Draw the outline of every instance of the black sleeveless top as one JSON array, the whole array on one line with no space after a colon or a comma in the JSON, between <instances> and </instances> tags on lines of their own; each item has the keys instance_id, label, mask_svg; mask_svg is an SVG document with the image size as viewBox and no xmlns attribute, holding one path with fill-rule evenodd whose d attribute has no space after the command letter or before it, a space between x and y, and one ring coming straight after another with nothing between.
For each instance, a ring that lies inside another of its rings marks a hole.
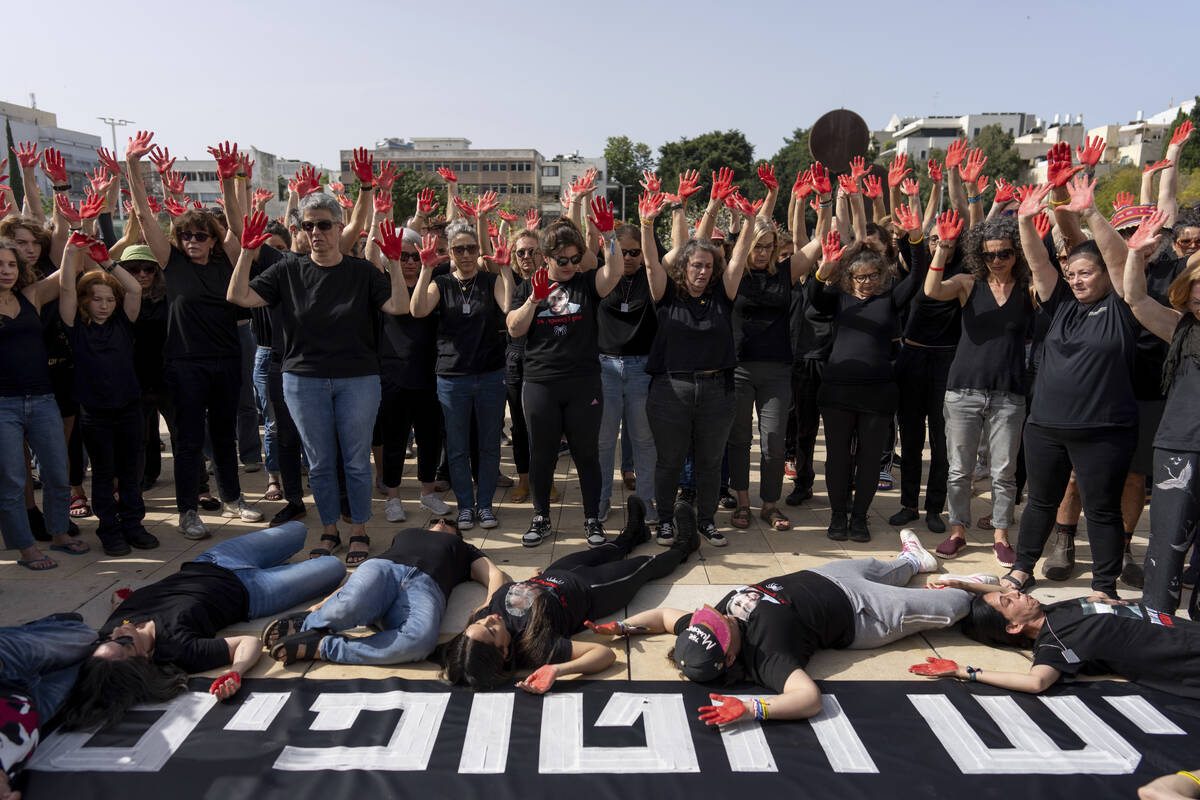
<instances>
[{"instance_id":1,"label":"black sleeveless top","mask_svg":"<svg viewBox=\"0 0 1200 800\"><path fill-rule=\"evenodd\" d=\"M0 316L0 396L8 397L53 394L49 373L42 321L35 306L21 292L14 292L19 307L17 317Z\"/></svg>"},{"instance_id":2,"label":"black sleeveless top","mask_svg":"<svg viewBox=\"0 0 1200 800\"><path fill-rule=\"evenodd\" d=\"M1029 292L1018 283L1014 286L1006 303L1000 307L986 281L976 280L962 309L961 334L948 377L947 389L992 390L1024 395L1025 342L1030 330L1034 312Z\"/></svg>"}]
</instances>

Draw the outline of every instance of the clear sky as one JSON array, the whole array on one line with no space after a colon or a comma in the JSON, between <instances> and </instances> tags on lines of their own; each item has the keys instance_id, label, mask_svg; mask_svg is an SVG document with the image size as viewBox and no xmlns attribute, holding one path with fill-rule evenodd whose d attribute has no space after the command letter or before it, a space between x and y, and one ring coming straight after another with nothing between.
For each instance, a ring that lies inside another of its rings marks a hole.
<instances>
[{"instance_id":1,"label":"clear sky","mask_svg":"<svg viewBox=\"0 0 1200 800\"><path fill-rule=\"evenodd\" d=\"M29 92L66 127L111 136L97 116L124 117L150 129L178 156L203 157L205 145L228 138L286 157L334 165L340 148L371 144L382 137L467 137L477 147L534 147L547 157L560 153L601 154L606 136L623 134L652 146L715 129L740 128L760 157L769 157L796 127L809 127L823 112L843 106L859 112L873 129L883 128L890 116L1022 110L1044 117L1082 113L1087 126L1132 120L1140 109L1148 115L1200 92L1194 42L1200 7L1196 0L1131 2L1038 0L925 2L742 0L674 2L647 0L482 2L469 0L412 3L369 0L266 2L211 0L202 3L61 1L6 3L0 99L27 105ZM130 129L118 130L122 150Z\"/></svg>"}]
</instances>

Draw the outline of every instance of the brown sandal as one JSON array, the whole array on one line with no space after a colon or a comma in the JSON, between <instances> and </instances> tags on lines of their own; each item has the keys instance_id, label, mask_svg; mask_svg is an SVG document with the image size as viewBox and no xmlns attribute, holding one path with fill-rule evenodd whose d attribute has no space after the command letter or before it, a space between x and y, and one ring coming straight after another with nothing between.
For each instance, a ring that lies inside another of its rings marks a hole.
<instances>
[{"instance_id":1,"label":"brown sandal","mask_svg":"<svg viewBox=\"0 0 1200 800\"><path fill-rule=\"evenodd\" d=\"M791 522L776 506L769 509L764 509L760 512L760 516L764 521L768 522L775 531L787 531L791 529Z\"/></svg>"},{"instance_id":2,"label":"brown sandal","mask_svg":"<svg viewBox=\"0 0 1200 800\"><path fill-rule=\"evenodd\" d=\"M740 529L747 529L750 525L752 520L751 509L747 506L737 506L732 513L730 522L733 527Z\"/></svg>"}]
</instances>

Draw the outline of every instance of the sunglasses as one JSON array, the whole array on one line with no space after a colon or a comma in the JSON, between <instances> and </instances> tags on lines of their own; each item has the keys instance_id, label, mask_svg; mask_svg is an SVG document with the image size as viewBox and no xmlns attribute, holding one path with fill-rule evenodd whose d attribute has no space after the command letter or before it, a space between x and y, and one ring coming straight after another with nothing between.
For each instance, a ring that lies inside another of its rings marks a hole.
<instances>
[{"instance_id":1,"label":"sunglasses","mask_svg":"<svg viewBox=\"0 0 1200 800\"><path fill-rule=\"evenodd\" d=\"M121 635L123 636L111 637L112 636L101 639L101 642L112 642L124 647L132 646L134 642L133 637L128 635Z\"/></svg>"},{"instance_id":2,"label":"sunglasses","mask_svg":"<svg viewBox=\"0 0 1200 800\"><path fill-rule=\"evenodd\" d=\"M582 260L582 254L577 254L571 257L563 256L554 256L554 259L558 266L563 267L567 266L568 264L575 265L579 265Z\"/></svg>"},{"instance_id":3,"label":"sunglasses","mask_svg":"<svg viewBox=\"0 0 1200 800\"><path fill-rule=\"evenodd\" d=\"M1183 248L1188 248L1200 246L1200 239L1189 239L1182 238L1176 239L1176 243Z\"/></svg>"},{"instance_id":4,"label":"sunglasses","mask_svg":"<svg viewBox=\"0 0 1200 800\"><path fill-rule=\"evenodd\" d=\"M457 256L468 255L476 255L479 251L479 245L458 245L451 248L452 253Z\"/></svg>"},{"instance_id":5,"label":"sunglasses","mask_svg":"<svg viewBox=\"0 0 1200 800\"><path fill-rule=\"evenodd\" d=\"M419 254L402 251L399 256L399 260L401 263L406 262L414 262L419 263L421 259Z\"/></svg>"},{"instance_id":6,"label":"sunglasses","mask_svg":"<svg viewBox=\"0 0 1200 800\"><path fill-rule=\"evenodd\" d=\"M322 220L316 221L306 220L301 223L301 228L308 233L312 233L315 229L324 232L330 231L335 223L331 220Z\"/></svg>"},{"instance_id":7,"label":"sunglasses","mask_svg":"<svg viewBox=\"0 0 1200 800\"><path fill-rule=\"evenodd\" d=\"M536 250L535 248L525 248L514 251L515 255L520 258L531 258L535 254Z\"/></svg>"},{"instance_id":8,"label":"sunglasses","mask_svg":"<svg viewBox=\"0 0 1200 800\"><path fill-rule=\"evenodd\" d=\"M1011 258L1015 255L1015 250L1012 248L1006 248L1001 250L990 252L985 250L982 254L982 258L986 263L990 263L996 260L1005 260Z\"/></svg>"},{"instance_id":9,"label":"sunglasses","mask_svg":"<svg viewBox=\"0 0 1200 800\"><path fill-rule=\"evenodd\" d=\"M621 252L624 257L636 258L640 256L643 250L637 248L633 249L626 249L622 248Z\"/></svg>"},{"instance_id":10,"label":"sunglasses","mask_svg":"<svg viewBox=\"0 0 1200 800\"><path fill-rule=\"evenodd\" d=\"M881 273L879 271L863 274L853 274L853 279L856 283L863 284L880 279L881 277Z\"/></svg>"},{"instance_id":11,"label":"sunglasses","mask_svg":"<svg viewBox=\"0 0 1200 800\"><path fill-rule=\"evenodd\" d=\"M198 232L184 231L179 234L180 240L184 242L193 241L200 243L206 242L210 238L210 234L203 232Z\"/></svg>"},{"instance_id":12,"label":"sunglasses","mask_svg":"<svg viewBox=\"0 0 1200 800\"><path fill-rule=\"evenodd\" d=\"M153 265L139 266L132 264L126 265L122 264L122 266L126 271L132 275L147 274L152 274L157 270L157 266Z\"/></svg>"}]
</instances>

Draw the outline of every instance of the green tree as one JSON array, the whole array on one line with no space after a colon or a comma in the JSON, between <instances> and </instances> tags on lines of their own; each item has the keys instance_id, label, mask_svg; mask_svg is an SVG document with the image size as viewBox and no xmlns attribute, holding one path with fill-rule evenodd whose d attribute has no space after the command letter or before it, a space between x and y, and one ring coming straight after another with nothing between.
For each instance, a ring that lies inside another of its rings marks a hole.
<instances>
[{"instance_id":1,"label":"green tree","mask_svg":"<svg viewBox=\"0 0 1200 800\"><path fill-rule=\"evenodd\" d=\"M642 142L634 142L628 136L607 137L604 153L608 169L609 177L631 188L627 190L632 192L642 178L642 171L654 169L653 153L648 145Z\"/></svg>"},{"instance_id":2,"label":"green tree","mask_svg":"<svg viewBox=\"0 0 1200 800\"><path fill-rule=\"evenodd\" d=\"M1105 175L1098 180L1094 196L1096 206L1106 217L1113 212L1113 202L1119 192L1130 192L1135 198L1139 197L1142 172L1137 166L1127 166L1115 170Z\"/></svg>"},{"instance_id":3,"label":"green tree","mask_svg":"<svg viewBox=\"0 0 1200 800\"><path fill-rule=\"evenodd\" d=\"M22 206L24 199L24 192L23 181L20 164L14 156L10 161L10 186L14 194L17 207L16 211L19 212ZM11 154L14 152L14 143L11 129L11 125L6 119L6 153Z\"/></svg>"},{"instance_id":4,"label":"green tree","mask_svg":"<svg viewBox=\"0 0 1200 800\"><path fill-rule=\"evenodd\" d=\"M989 176L993 185L996 178L1001 177L1011 182L1018 179L1022 165L1019 154L1013 147L1014 137L1007 133L998 123L984 127L971 143L973 147L981 150L987 158L982 174Z\"/></svg>"},{"instance_id":5,"label":"green tree","mask_svg":"<svg viewBox=\"0 0 1200 800\"><path fill-rule=\"evenodd\" d=\"M789 223L786 218L791 188L797 174L811 166L814 160L811 154L809 144L809 129L797 128L790 137L785 137L783 145L771 159L780 183L780 192L773 215L777 222L785 226Z\"/></svg>"},{"instance_id":6,"label":"green tree","mask_svg":"<svg viewBox=\"0 0 1200 800\"><path fill-rule=\"evenodd\" d=\"M1182 110L1178 113L1169 133L1164 137L1162 153L1159 158L1165 157L1171 134L1177 126L1186 120L1191 119L1194 130L1192 135L1181 151L1179 169L1183 172L1189 172L1200 168L1200 135L1197 131L1200 127L1200 96L1196 96L1196 102L1189 115L1183 114Z\"/></svg>"},{"instance_id":7,"label":"green tree","mask_svg":"<svg viewBox=\"0 0 1200 800\"><path fill-rule=\"evenodd\" d=\"M694 138L684 138L661 145L659 149L660 157L658 168L665 191L674 191L677 186L679 173L692 169L699 171L701 184L710 189L711 173L724 166L733 169L735 184L739 185L743 194L748 197L762 197L763 193L754 168L753 148L742 132L735 129L723 132L713 131Z\"/></svg>"}]
</instances>

